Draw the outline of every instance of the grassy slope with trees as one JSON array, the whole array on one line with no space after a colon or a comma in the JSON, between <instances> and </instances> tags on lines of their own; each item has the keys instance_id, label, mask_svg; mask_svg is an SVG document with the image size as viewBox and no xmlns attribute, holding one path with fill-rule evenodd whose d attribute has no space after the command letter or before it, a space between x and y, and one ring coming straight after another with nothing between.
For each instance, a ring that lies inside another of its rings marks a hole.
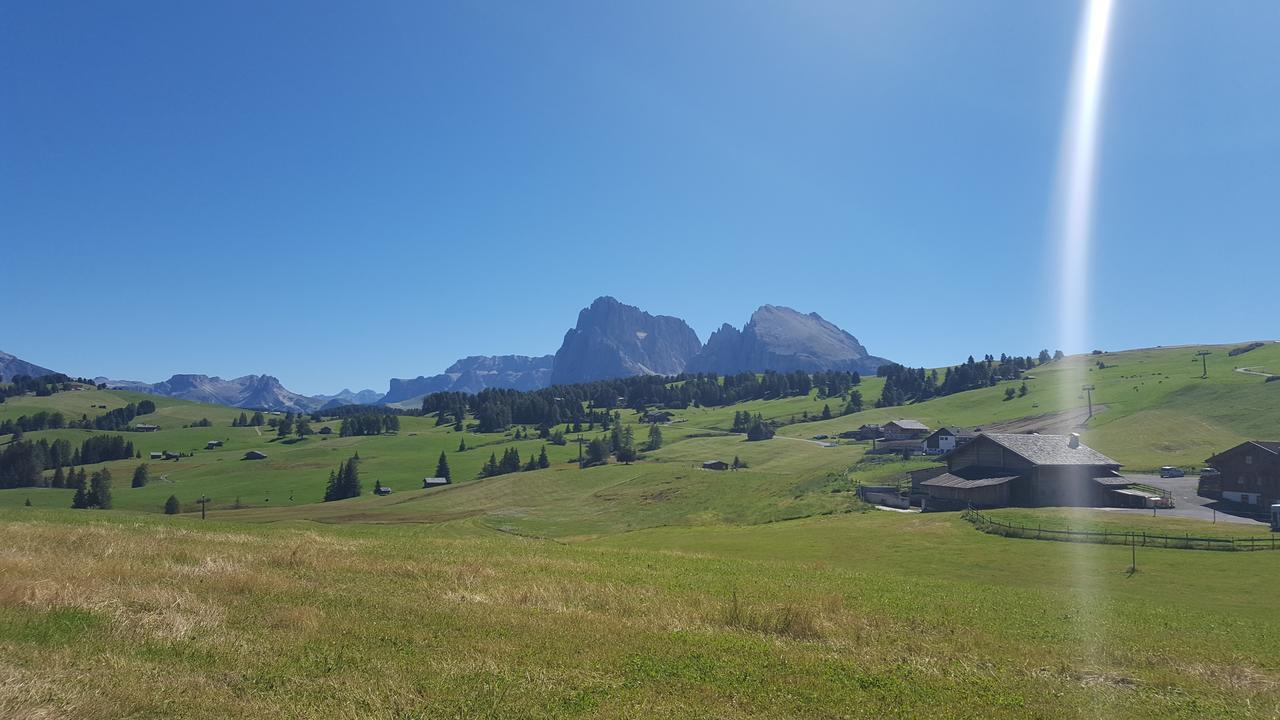
<instances>
[{"instance_id":1,"label":"grassy slope with trees","mask_svg":"<svg viewBox=\"0 0 1280 720\"><path fill-rule=\"evenodd\" d=\"M935 424L987 424L1061 410L1062 365L1036 368L1026 397L1004 401L1005 385L782 428L774 439L753 443L726 431L741 410L783 421L839 402L811 396L678 411L659 448L635 463L576 469L577 446L455 430L428 417L402 417L398 434L344 437L331 436L279 441L267 428L229 427L240 411L156 397L158 433L126 433L139 449L191 452L177 462L153 462L147 487L128 488L136 459L85 467L112 469L116 511L69 511L72 491L25 488L0 491L0 680L0 716L350 717L918 716L1049 717L1270 717L1280 710L1280 625L1264 599L1275 594L1280 554L1139 549L1139 573L1128 576L1129 549L1005 539L979 533L954 514L915 516L867 511L850 493L854 482L888 482L929 461L865 457L866 442L824 447L805 438L904 416ZM1190 363L1194 348L1116 353L1088 375L1106 409L1089 425L1087 441L1130 465L1197 464L1212 450L1280 426L1280 385L1231 371L1232 365L1280 364L1280 346L1268 345L1236 359L1215 347L1206 381ZM12 398L0 407L0 419L54 407L74 418L96 403L115 408L148 396L85 391ZM358 451L365 495L321 504L328 473ZM551 468L479 479L484 462L514 446L526 460L546 444ZM1103 513L1006 510L1007 521L1117 526ZM213 498L209 522L158 514L169 495L179 495L186 511L202 492ZM444 451L458 484L417 490ZM701 461L739 457L748 467L731 473L701 470ZM1144 528L1182 531L1191 521L1141 519ZM93 430L28 432L27 438L88 437ZM882 380L866 378L860 388L869 407ZM385 498L371 495L375 480L397 490ZM248 448L265 451L267 461L239 460ZM223 449L203 450L209 439L224 439ZM206 417L215 427L182 428Z\"/></svg>"}]
</instances>

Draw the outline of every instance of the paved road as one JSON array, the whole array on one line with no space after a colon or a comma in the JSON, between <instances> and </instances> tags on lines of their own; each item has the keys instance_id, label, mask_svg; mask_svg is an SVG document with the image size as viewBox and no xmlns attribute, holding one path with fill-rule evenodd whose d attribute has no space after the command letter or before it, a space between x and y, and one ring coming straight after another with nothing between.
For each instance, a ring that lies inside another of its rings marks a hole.
<instances>
[{"instance_id":1,"label":"paved road","mask_svg":"<svg viewBox=\"0 0 1280 720\"><path fill-rule=\"evenodd\" d=\"M1193 519L1256 525L1260 530L1269 527L1264 515L1256 518L1241 514L1242 509L1232 504L1197 496L1198 477L1190 475L1180 478L1163 478L1156 476L1131 474L1125 473L1126 477L1138 482L1167 490L1172 494L1176 508L1155 511L1158 516L1188 518ZM1108 512L1139 514L1152 514L1151 510L1115 508L1108 508Z\"/></svg>"}]
</instances>

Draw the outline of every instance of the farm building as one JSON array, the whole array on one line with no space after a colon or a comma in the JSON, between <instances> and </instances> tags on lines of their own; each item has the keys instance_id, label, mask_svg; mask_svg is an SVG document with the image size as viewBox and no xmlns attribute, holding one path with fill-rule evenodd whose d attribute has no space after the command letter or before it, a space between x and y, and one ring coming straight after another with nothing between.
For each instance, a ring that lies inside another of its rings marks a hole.
<instances>
[{"instance_id":1,"label":"farm building","mask_svg":"<svg viewBox=\"0 0 1280 720\"><path fill-rule=\"evenodd\" d=\"M888 440L911 440L925 438L930 432L930 428L915 420L904 419L890 422L884 425L882 429L884 438Z\"/></svg>"},{"instance_id":2,"label":"farm building","mask_svg":"<svg viewBox=\"0 0 1280 720\"><path fill-rule=\"evenodd\" d=\"M653 410L645 413L641 416L640 421L646 423L666 423L670 422L673 416L672 412L664 410Z\"/></svg>"},{"instance_id":3,"label":"farm building","mask_svg":"<svg viewBox=\"0 0 1280 720\"><path fill-rule=\"evenodd\" d=\"M730 464L722 460L713 460L704 462L701 465L702 469L722 471L730 469Z\"/></svg>"},{"instance_id":4,"label":"farm building","mask_svg":"<svg viewBox=\"0 0 1280 720\"><path fill-rule=\"evenodd\" d=\"M138 432L155 432L161 429L158 425L150 424L134 424L134 430Z\"/></svg>"},{"instance_id":5,"label":"farm building","mask_svg":"<svg viewBox=\"0 0 1280 720\"><path fill-rule=\"evenodd\" d=\"M383 496L391 494L392 489L379 483L375 486L374 490L374 494L379 496Z\"/></svg>"},{"instance_id":6,"label":"farm building","mask_svg":"<svg viewBox=\"0 0 1280 720\"><path fill-rule=\"evenodd\" d=\"M159 460L164 458L164 453L157 451L153 451L149 453L149 459L154 460Z\"/></svg>"},{"instance_id":7,"label":"farm building","mask_svg":"<svg viewBox=\"0 0 1280 720\"><path fill-rule=\"evenodd\" d=\"M875 440L883 437L883 428L878 424L864 424L855 431L854 438L861 440Z\"/></svg>"},{"instance_id":8,"label":"farm building","mask_svg":"<svg viewBox=\"0 0 1280 720\"><path fill-rule=\"evenodd\" d=\"M218 440L211 440L206 443L206 449L214 449L222 446L224 441Z\"/></svg>"},{"instance_id":9,"label":"farm building","mask_svg":"<svg viewBox=\"0 0 1280 720\"><path fill-rule=\"evenodd\" d=\"M927 510L952 510L966 507L1035 506L1148 506L1153 495L1129 488L1133 483L1119 474L1120 463L1082 444L1077 435L999 434L982 433L947 457L947 472L919 483L926 494L923 507Z\"/></svg>"},{"instance_id":10,"label":"farm building","mask_svg":"<svg viewBox=\"0 0 1280 720\"><path fill-rule=\"evenodd\" d=\"M318 434L323 435L331 435L332 431L331 427L326 425L321 427L318 432Z\"/></svg>"},{"instance_id":11,"label":"farm building","mask_svg":"<svg viewBox=\"0 0 1280 720\"><path fill-rule=\"evenodd\" d=\"M924 441L923 448L924 454L939 455L952 451L958 447L971 441L976 436L976 432L957 427L942 427L932 433Z\"/></svg>"},{"instance_id":12,"label":"farm building","mask_svg":"<svg viewBox=\"0 0 1280 720\"><path fill-rule=\"evenodd\" d=\"M425 489L427 488L443 486L451 483L450 479L439 477L428 477L423 479L423 483L422 487Z\"/></svg>"},{"instance_id":13,"label":"farm building","mask_svg":"<svg viewBox=\"0 0 1280 720\"><path fill-rule=\"evenodd\" d=\"M1222 500L1261 506L1265 508L1280 501L1280 442L1248 441L1207 459L1207 463L1219 473L1217 477Z\"/></svg>"},{"instance_id":14,"label":"farm building","mask_svg":"<svg viewBox=\"0 0 1280 720\"><path fill-rule=\"evenodd\" d=\"M243 459L246 460L259 460L268 458L266 454L260 451L254 450L250 450L244 454Z\"/></svg>"},{"instance_id":15,"label":"farm building","mask_svg":"<svg viewBox=\"0 0 1280 720\"><path fill-rule=\"evenodd\" d=\"M876 455L898 454L903 455L913 455L922 452L922 444L921 440L910 439L906 440L876 440L873 448L867 451L867 454Z\"/></svg>"}]
</instances>

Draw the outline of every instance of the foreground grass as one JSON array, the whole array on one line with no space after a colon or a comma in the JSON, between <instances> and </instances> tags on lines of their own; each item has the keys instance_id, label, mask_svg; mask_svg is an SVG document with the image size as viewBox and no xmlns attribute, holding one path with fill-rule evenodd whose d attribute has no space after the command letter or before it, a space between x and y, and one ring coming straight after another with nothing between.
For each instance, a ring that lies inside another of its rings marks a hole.
<instances>
[{"instance_id":1,"label":"foreground grass","mask_svg":"<svg viewBox=\"0 0 1280 720\"><path fill-rule=\"evenodd\" d=\"M398 718L483 717L1099 717L1270 717L1280 710L1280 622L1263 599L1274 595L1280 555L1150 551L1138 576L1125 577L1126 549L1006 540L977 533L956 517L865 513L765 525L658 528L574 544L532 540L486 529L469 518L435 525L244 525L152 516L15 509L0 513L0 717Z\"/></svg>"}]
</instances>

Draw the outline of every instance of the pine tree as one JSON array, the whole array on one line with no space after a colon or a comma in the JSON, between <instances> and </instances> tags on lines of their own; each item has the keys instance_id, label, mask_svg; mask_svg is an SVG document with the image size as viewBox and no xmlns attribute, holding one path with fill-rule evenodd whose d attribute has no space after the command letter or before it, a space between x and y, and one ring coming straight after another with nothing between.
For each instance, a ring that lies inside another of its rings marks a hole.
<instances>
[{"instance_id":1,"label":"pine tree","mask_svg":"<svg viewBox=\"0 0 1280 720\"><path fill-rule=\"evenodd\" d=\"M491 477L496 475L499 473L497 459L495 454L491 453L491 456L482 468L481 475L483 477Z\"/></svg>"},{"instance_id":2,"label":"pine tree","mask_svg":"<svg viewBox=\"0 0 1280 720\"><path fill-rule=\"evenodd\" d=\"M94 473L90 482L90 487L87 498L87 506L102 509L110 509L112 505L112 497L111 493L112 479L110 471L105 469Z\"/></svg>"},{"instance_id":3,"label":"pine tree","mask_svg":"<svg viewBox=\"0 0 1280 720\"><path fill-rule=\"evenodd\" d=\"M831 419L832 415L831 410L829 405L824 404L822 411L821 418L823 420L827 420Z\"/></svg>"},{"instance_id":4,"label":"pine tree","mask_svg":"<svg viewBox=\"0 0 1280 720\"><path fill-rule=\"evenodd\" d=\"M439 457L435 473L435 477L451 480L451 472L444 452L442 451Z\"/></svg>"},{"instance_id":5,"label":"pine tree","mask_svg":"<svg viewBox=\"0 0 1280 720\"><path fill-rule=\"evenodd\" d=\"M164 513L170 515L177 514L180 510L180 504L175 495L171 495L166 501L164 505Z\"/></svg>"},{"instance_id":6,"label":"pine tree","mask_svg":"<svg viewBox=\"0 0 1280 720\"><path fill-rule=\"evenodd\" d=\"M56 469L52 479L51 487L55 488L65 488L67 485L66 476L61 465L59 465Z\"/></svg>"},{"instance_id":7,"label":"pine tree","mask_svg":"<svg viewBox=\"0 0 1280 720\"><path fill-rule=\"evenodd\" d=\"M663 442L663 438L661 430L657 424L652 424L649 429L647 451L654 451L660 448Z\"/></svg>"},{"instance_id":8,"label":"pine tree","mask_svg":"<svg viewBox=\"0 0 1280 720\"><path fill-rule=\"evenodd\" d=\"M149 481L149 469L147 463L142 463L135 469L130 487L137 488L145 487Z\"/></svg>"},{"instance_id":9,"label":"pine tree","mask_svg":"<svg viewBox=\"0 0 1280 720\"><path fill-rule=\"evenodd\" d=\"M340 489L337 478L337 473L331 470L330 474L324 495L324 502L332 501L340 499ZM339 468L345 471L345 463L341 463Z\"/></svg>"},{"instance_id":10,"label":"pine tree","mask_svg":"<svg viewBox=\"0 0 1280 720\"><path fill-rule=\"evenodd\" d=\"M461 453L466 451L467 447L466 448L465 438L460 440L459 446L457 452Z\"/></svg>"},{"instance_id":11,"label":"pine tree","mask_svg":"<svg viewBox=\"0 0 1280 720\"><path fill-rule=\"evenodd\" d=\"M77 484L71 507L74 509L85 509L89 508L89 504L87 490L83 484Z\"/></svg>"}]
</instances>

